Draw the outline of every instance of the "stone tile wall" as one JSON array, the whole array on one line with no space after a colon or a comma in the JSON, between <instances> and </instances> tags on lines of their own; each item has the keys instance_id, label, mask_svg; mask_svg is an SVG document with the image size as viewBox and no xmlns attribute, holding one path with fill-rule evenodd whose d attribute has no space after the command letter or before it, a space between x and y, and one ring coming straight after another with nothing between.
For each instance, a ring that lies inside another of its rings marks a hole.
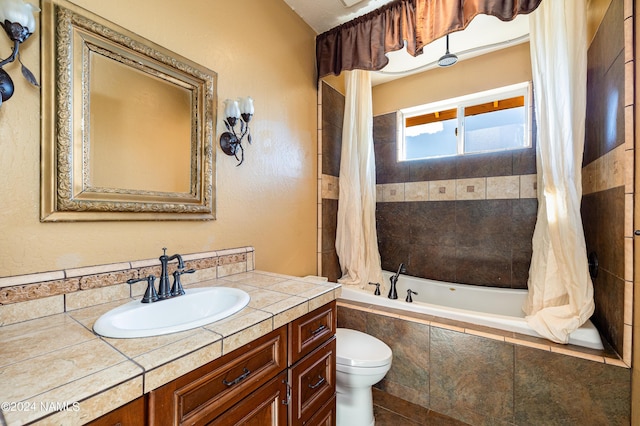
<instances>
[{"instance_id":1,"label":"stone tile wall","mask_svg":"<svg viewBox=\"0 0 640 426\"><path fill-rule=\"evenodd\" d=\"M335 248L338 201L338 180L340 164L344 108L345 101L343 95L323 81L319 88L320 101L319 108L321 116L318 140L320 141L319 151L319 181L318 185L319 209L318 219L319 237L319 250L318 273L333 282L337 281L342 275L338 257Z\"/></svg>"},{"instance_id":2,"label":"stone tile wall","mask_svg":"<svg viewBox=\"0 0 640 426\"><path fill-rule=\"evenodd\" d=\"M597 255L599 266L598 276L593 280L596 309L592 320L603 335L630 364L631 357L632 292L633 282L633 171L634 167L633 102L633 20L631 2L620 0L612 0L588 52L586 131L583 167L583 198L581 208L587 251Z\"/></svg>"},{"instance_id":3,"label":"stone tile wall","mask_svg":"<svg viewBox=\"0 0 640 426\"><path fill-rule=\"evenodd\" d=\"M535 166L535 149L512 152L398 163L396 159L396 113L374 117L374 133L377 185L377 227L380 251L384 269L395 270L400 263L406 263L408 275L441 280L504 287L525 288L531 255L531 241L537 208ZM342 275L335 249L335 240L344 96L324 82L320 87L321 99L320 159L321 173L319 185L319 273L335 281Z\"/></svg>"},{"instance_id":4,"label":"stone tile wall","mask_svg":"<svg viewBox=\"0 0 640 426\"><path fill-rule=\"evenodd\" d=\"M451 327L439 326L405 319L393 313L378 313L368 309L357 309L338 305L338 326L362 331L384 341L393 350L393 359L390 371L376 387L395 396L473 425L567 425L571 424L600 425L622 425L630 423L630 394L631 372L621 361L614 363L591 360L586 353L582 357L570 356L557 351L516 344L489 335L473 334Z\"/></svg>"},{"instance_id":5,"label":"stone tile wall","mask_svg":"<svg viewBox=\"0 0 640 426\"><path fill-rule=\"evenodd\" d=\"M374 137L378 191L377 217L377 229L383 269L395 271L400 263L405 263L409 275L451 282L512 288L526 288L531 254L531 241L537 213L535 156L534 148L513 151L402 162L397 162L397 125L396 112L374 117Z\"/></svg>"}]
</instances>

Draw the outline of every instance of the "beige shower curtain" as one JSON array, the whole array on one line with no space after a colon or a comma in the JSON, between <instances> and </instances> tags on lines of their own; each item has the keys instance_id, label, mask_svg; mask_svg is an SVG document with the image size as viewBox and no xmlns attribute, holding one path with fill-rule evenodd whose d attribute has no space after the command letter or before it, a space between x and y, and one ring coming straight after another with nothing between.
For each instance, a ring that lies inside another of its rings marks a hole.
<instances>
[{"instance_id":1,"label":"beige shower curtain","mask_svg":"<svg viewBox=\"0 0 640 426\"><path fill-rule=\"evenodd\" d=\"M337 254L339 258L343 276L338 281L342 284L365 288L369 282L377 282L384 286L381 270L381 265L377 242L375 215L376 200L375 175L375 162L373 144L373 123L370 72L361 70L345 71L346 90L339 183L339 191L336 245Z\"/></svg>"},{"instance_id":2,"label":"beige shower curtain","mask_svg":"<svg viewBox=\"0 0 640 426\"><path fill-rule=\"evenodd\" d=\"M587 321L594 311L593 289L588 270L587 254L580 212L580 205L582 193L581 174L585 129L587 50L586 25L586 0L545 0L530 16L530 39L537 126L538 216L533 238L533 253L529 277L529 295L523 307L528 323L541 335L555 342L567 343L570 333Z\"/></svg>"}]
</instances>

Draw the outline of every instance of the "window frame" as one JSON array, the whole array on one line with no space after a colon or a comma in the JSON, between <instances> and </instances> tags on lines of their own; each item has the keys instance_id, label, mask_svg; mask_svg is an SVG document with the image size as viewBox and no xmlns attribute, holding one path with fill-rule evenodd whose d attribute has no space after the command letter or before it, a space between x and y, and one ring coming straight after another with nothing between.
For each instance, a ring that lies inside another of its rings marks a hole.
<instances>
[{"instance_id":1,"label":"window frame","mask_svg":"<svg viewBox=\"0 0 640 426\"><path fill-rule=\"evenodd\" d=\"M451 157L465 156L532 148L533 144L532 137L532 82L527 81L484 91L408 108L400 109L397 115L398 127L397 162L415 161ZM500 148L469 152L465 152L465 122L464 109L470 106L512 98L519 96L524 96L525 119L524 128L524 145L516 148ZM447 154L416 158L406 158L406 149L405 132L407 119L450 109L457 108L457 130L456 141L456 154Z\"/></svg>"}]
</instances>

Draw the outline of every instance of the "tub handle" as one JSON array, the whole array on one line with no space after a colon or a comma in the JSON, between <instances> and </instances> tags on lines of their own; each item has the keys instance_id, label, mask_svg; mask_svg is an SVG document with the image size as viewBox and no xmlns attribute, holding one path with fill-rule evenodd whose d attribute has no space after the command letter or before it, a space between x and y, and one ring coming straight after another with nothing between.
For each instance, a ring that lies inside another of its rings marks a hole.
<instances>
[{"instance_id":1,"label":"tub handle","mask_svg":"<svg viewBox=\"0 0 640 426\"><path fill-rule=\"evenodd\" d=\"M407 302L411 303L413 302L412 295L413 294L417 295L418 293L409 289L407 291L407 296L405 300Z\"/></svg>"},{"instance_id":2,"label":"tub handle","mask_svg":"<svg viewBox=\"0 0 640 426\"><path fill-rule=\"evenodd\" d=\"M374 290L374 295L379 295L381 294L380 289L380 283L377 283L369 282L369 285L375 285L376 287L375 292Z\"/></svg>"}]
</instances>

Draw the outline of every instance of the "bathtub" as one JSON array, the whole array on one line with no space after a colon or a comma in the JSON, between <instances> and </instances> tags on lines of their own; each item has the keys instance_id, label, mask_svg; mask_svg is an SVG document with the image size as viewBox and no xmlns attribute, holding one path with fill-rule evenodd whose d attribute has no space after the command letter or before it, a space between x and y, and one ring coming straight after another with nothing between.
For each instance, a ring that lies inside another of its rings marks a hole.
<instances>
[{"instance_id":1,"label":"bathtub","mask_svg":"<svg viewBox=\"0 0 640 426\"><path fill-rule=\"evenodd\" d=\"M374 295L374 286L368 291L342 285L342 299L343 299L417 312L514 332L537 337L542 337L530 327L524 318L524 314L521 308L527 295L527 290L493 288L461 284L454 284L404 275L400 275L397 284L398 300L387 299L387 294ZM570 335L569 344L602 350L603 348L599 333L592 323L589 321ZM412 295L413 303L405 302L408 288L418 293ZM389 278L394 273L383 271L386 286L389 287Z\"/></svg>"}]
</instances>

